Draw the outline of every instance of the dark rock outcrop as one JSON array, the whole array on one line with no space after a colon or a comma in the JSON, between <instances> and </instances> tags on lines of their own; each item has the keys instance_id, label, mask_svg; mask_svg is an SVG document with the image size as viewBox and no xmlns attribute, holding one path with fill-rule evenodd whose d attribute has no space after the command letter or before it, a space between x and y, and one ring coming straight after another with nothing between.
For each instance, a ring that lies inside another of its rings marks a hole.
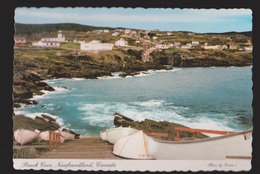
<instances>
[{"instance_id":1,"label":"dark rock outcrop","mask_svg":"<svg viewBox=\"0 0 260 174\"><path fill-rule=\"evenodd\" d=\"M174 140L174 139L176 135L175 127L187 127L183 125L171 122L165 121L155 121L150 119L146 119L143 121L136 121L121 114L117 113L115 113L114 116L114 123L115 127L121 127L119 126L126 127L131 127L139 130L143 130L145 132L162 133L166 133L169 135L168 140ZM181 132L180 134L180 138L194 138L192 133L186 132ZM195 138L207 138L208 136L204 134L200 133L196 133L195 136Z\"/></svg>"}]
</instances>

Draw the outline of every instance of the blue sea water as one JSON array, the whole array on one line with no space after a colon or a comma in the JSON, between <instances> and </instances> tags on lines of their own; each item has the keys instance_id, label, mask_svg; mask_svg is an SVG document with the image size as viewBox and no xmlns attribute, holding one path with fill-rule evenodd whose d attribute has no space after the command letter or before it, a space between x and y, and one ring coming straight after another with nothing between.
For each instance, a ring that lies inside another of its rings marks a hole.
<instances>
[{"instance_id":1,"label":"blue sea water","mask_svg":"<svg viewBox=\"0 0 260 174\"><path fill-rule=\"evenodd\" d=\"M41 96L36 96L32 99L39 101L38 105L24 107L15 109L15 114L23 114L30 117L34 117L43 113L56 117L62 126L73 130L83 135L99 135L99 131L113 126L113 114L117 112L135 120L141 121L147 118L159 121L165 120L182 124L194 128L222 130L231 130L236 131L250 129L252 125L253 110L252 105L253 96L252 89L252 67L230 67L188 68L175 68L171 70L153 71L144 72L139 75L121 78L118 71L113 77L101 77L98 79L64 79L46 80L48 84L57 90L54 92L46 92Z\"/></svg>"}]
</instances>

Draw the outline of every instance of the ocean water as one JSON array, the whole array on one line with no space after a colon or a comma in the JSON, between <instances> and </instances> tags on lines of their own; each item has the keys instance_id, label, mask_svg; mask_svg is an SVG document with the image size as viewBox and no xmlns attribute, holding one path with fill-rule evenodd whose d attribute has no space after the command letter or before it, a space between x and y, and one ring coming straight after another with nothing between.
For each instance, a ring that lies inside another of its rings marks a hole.
<instances>
[{"instance_id":1,"label":"ocean water","mask_svg":"<svg viewBox=\"0 0 260 174\"><path fill-rule=\"evenodd\" d=\"M98 79L58 79L45 81L57 90L54 92L46 92L41 96L36 96L32 99L39 101L38 105L22 107L14 110L15 114L23 114L30 117L34 117L41 114L47 114L57 118L62 126L73 130L83 135L99 135L99 131L113 126L113 114L117 112L135 120L141 121L147 118L162 121L164 120L179 123L194 128L237 131L249 129L252 125L253 110L252 105L253 96L252 89L252 67L225 67L195 68L175 68L171 70L152 71L144 72L139 75L123 78L119 77L119 72L113 73L113 77L101 77Z\"/></svg>"}]
</instances>

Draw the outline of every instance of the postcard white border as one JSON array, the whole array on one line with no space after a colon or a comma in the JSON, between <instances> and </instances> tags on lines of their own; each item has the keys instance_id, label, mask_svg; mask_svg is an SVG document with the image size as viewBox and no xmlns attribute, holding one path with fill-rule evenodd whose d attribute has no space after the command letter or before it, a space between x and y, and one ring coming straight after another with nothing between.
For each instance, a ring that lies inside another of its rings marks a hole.
<instances>
[{"instance_id":1,"label":"postcard white border","mask_svg":"<svg viewBox=\"0 0 260 174\"><path fill-rule=\"evenodd\" d=\"M13 159L13 165L14 169L19 170L31 170L29 169L37 170L61 170L68 171L66 170L77 171L79 170L84 171L152 171L150 172L161 171L167 172L174 171L185 171L183 172L191 171L195 172L200 171L247 171L251 170L251 160L246 159L230 160L232 159L224 160L123 160L103 160L95 159L91 160L77 159L70 160L66 159Z\"/></svg>"}]
</instances>

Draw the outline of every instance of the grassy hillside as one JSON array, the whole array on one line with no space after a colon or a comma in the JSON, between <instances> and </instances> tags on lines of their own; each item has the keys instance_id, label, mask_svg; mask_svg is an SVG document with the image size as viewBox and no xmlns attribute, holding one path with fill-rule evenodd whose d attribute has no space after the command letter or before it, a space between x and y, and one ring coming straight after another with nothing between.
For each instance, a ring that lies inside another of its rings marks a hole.
<instances>
[{"instance_id":1,"label":"grassy hillside","mask_svg":"<svg viewBox=\"0 0 260 174\"><path fill-rule=\"evenodd\" d=\"M18 35L23 35L35 33L52 32L56 32L59 30L67 30L80 32L84 32L91 31L97 29L110 29L107 27L99 27L84 25L69 23L50 24L25 24L15 23L15 33Z\"/></svg>"}]
</instances>

